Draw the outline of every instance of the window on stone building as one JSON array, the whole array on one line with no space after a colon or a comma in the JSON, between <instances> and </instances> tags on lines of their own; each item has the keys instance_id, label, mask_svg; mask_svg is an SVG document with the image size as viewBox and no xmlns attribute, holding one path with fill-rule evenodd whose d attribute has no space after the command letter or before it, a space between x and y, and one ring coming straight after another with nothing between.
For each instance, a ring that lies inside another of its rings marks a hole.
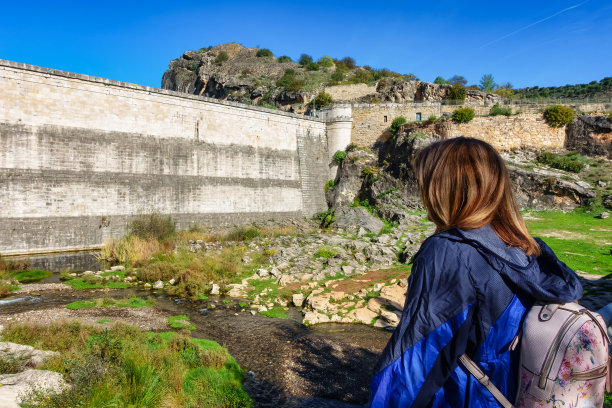
<instances>
[{"instance_id":1,"label":"window on stone building","mask_svg":"<svg viewBox=\"0 0 612 408\"><path fill-rule=\"evenodd\" d=\"M387 123L387 116L384 116L384 123Z\"/></svg>"},{"instance_id":2,"label":"window on stone building","mask_svg":"<svg viewBox=\"0 0 612 408\"><path fill-rule=\"evenodd\" d=\"M416 121L420 121L422 120L421 117L422 116L420 112L417 112L416 115Z\"/></svg>"}]
</instances>

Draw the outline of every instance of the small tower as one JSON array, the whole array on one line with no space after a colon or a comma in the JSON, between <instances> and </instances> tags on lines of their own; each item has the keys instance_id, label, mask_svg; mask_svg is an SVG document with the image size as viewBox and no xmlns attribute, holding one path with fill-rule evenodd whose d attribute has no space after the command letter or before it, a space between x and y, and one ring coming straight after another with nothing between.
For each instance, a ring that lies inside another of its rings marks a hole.
<instances>
[{"instance_id":1,"label":"small tower","mask_svg":"<svg viewBox=\"0 0 612 408\"><path fill-rule=\"evenodd\" d=\"M350 104L333 104L331 107L320 112L320 118L325 120L327 128L327 140L329 157L330 163L336 151L341 150L345 150L347 146L351 143L352 115L352 108ZM334 178L336 174L337 166L332 165L330 177Z\"/></svg>"}]
</instances>

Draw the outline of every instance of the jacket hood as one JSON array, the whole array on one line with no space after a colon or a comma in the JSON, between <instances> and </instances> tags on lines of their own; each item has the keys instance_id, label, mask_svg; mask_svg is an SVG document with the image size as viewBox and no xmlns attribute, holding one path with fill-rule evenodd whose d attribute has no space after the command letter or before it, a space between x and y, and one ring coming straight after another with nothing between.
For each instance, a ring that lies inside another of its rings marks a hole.
<instances>
[{"instance_id":1,"label":"jacket hood","mask_svg":"<svg viewBox=\"0 0 612 408\"><path fill-rule=\"evenodd\" d=\"M558 259L550 247L539 238L535 238L541 249L541 255L528 257L528 264L524 266L516 264L500 256L475 239L468 238L457 227L437 234L439 236L465 243L474 247L503 278L512 289L517 293L529 296L535 301L546 303L566 303L581 299L583 292L582 285L576 273L564 263Z\"/></svg>"}]
</instances>

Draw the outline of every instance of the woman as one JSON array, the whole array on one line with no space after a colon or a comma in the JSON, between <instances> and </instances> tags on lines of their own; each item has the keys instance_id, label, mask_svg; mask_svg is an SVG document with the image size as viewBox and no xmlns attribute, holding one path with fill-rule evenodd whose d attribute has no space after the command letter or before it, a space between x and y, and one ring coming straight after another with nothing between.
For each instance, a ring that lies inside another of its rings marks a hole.
<instances>
[{"instance_id":1,"label":"woman","mask_svg":"<svg viewBox=\"0 0 612 408\"><path fill-rule=\"evenodd\" d=\"M402 318L382 355L370 387L370 403L372 407L495 407L499 405L492 395L458 364L458 357L465 352L477 363L509 400L513 401L516 394L519 358L510 345L518 332L527 309L536 301L564 303L574 301L582 296L582 287L575 273L558 259L545 243L530 236L515 203L507 171L500 155L488 144L480 140L460 137L433 143L417 155L414 166L422 201L427 210L429 219L436 224L436 233L426 240L415 257Z\"/></svg>"}]
</instances>

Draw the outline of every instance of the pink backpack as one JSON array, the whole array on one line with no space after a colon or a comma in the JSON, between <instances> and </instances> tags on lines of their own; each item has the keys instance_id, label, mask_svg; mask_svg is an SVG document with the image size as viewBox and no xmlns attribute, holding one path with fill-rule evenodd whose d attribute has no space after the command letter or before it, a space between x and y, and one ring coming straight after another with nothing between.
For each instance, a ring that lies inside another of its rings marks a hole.
<instances>
[{"instance_id":1,"label":"pink backpack","mask_svg":"<svg viewBox=\"0 0 612 408\"><path fill-rule=\"evenodd\" d=\"M609 340L604 322L601 316L575 303L534 305L527 314L520 337L521 354L520 380L516 407L521 408L541 407L588 408L602 407L604 400L604 389L609 389L609 359L608 352ZM465 353L459 360L475 378L490 391L503 407L508 408L514 407ZM512 346L518 345L518 335Z\"/></svg>"}]
</instances>

